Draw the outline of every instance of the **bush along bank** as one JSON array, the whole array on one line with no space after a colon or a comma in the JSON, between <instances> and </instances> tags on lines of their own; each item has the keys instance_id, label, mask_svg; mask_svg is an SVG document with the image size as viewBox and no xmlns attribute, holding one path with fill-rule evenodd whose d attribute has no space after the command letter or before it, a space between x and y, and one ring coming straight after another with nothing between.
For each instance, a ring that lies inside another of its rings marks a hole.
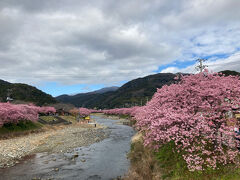
<instances>
[{"instance_id":1,"label":"bush along bank","mask_svg":"<svg viewBox=\"0 0 240 180\"><path fill-rule=\"evenodd\" d=\"M131 146L131 150L128 155L128 159L130 160L130 168L128 174L122 179L127 180L157 180L161 179L161 175L160 172L161 172L157 163L157 161L152 150L149 148L144 147L143 142L142 135L141 133L137 133L132 139Z\"/></svg>"},{"instance_id":2,"label":"bush along bank","mask_svg":"<svg viewBox=\"0 0 240 180\"><path fill-rule=\"evenodd\" d=\"M42 126L43 128L43 125L37 122L27 121L27 120L25 121L19 121L17 124L13 123L7 123L0 127L0 139L5 139L14 137L22 135L25 135L31 133L41 132L43 131Z\"/></svg>"},{"instance_id":3,"label":"bush along bank","mask_svg":"<svg viewBox=\"0 0 240 180\"><path fill-rule=\"evenodd\" d=\"M133 138L131 145L131 150L128 155L131 165L128 173L124 180L158 180L163 179L167 180L171 179L182 180L194 180L192 179L201 180L219 179L226 180L239 180L240 174L240 168L234 164L223 165L217 166L219 167L214 170L210 168L204 171L189 171L187 164L183 158L181 153L173 150L176 149L174 142L170 142L162 146L158 151L154 151L154 150L148 147L144 146L144 142L140 133L137 133Z\"/></svg>"}]
</instances>

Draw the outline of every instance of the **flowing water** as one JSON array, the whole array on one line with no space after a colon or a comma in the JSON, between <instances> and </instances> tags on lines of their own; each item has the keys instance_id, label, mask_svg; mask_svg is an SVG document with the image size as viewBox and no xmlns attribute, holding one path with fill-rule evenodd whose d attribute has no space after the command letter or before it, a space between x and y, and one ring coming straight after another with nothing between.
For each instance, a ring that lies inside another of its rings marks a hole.
<instances>
[{"instance_id":1,"label":"flowing water","mask_svg":"<svg viewBox=\"0 0 240 180\"><path fill-rule=\"evenodd\" d=\"M13 167L2 170L0 170L0 179L6 180L10 180L47 179L67 179L72 180L76 179L83 180L96 180L101 179L103 180L114 179L127 173L129 166L129 162L127 158L127 154L130 149L130 139L135 134L134 130L130 127L125 125L117 124L115 120L110 119L104 116L91 116L95 121L109 127L105 130L110 132L110 137L102 141L91 145L87 147L82 147L76 148L71 152L63 154L56 154L40 153L36 154L31 157L27 158L20 163Z\"/></svg>"}]
</instances>

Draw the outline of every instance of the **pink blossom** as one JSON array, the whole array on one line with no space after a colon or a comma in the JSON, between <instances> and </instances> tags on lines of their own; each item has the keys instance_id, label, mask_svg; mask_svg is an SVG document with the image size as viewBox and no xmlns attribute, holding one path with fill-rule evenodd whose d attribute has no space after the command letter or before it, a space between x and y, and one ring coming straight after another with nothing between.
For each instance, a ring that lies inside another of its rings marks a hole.
<instances>
[{"instance_id":1,"label":"pink blossom","mask_svg":"<svg viewBox=\"0 0 240 180\"><path fill-rule=\"evenodd\" d=\"M240 107L240 82L239 77L229 76L228 77L222 76L216 73L212 74L206 71L195 75L182 76L180 81L175 84L162 86L162 88L157 90L152 99L146 106L138 108L135 113L134 117L137 121L137 128L142 131L144 131L144 144L155 148L174 140L178 150L178 151L183 152L183 157L187 163L190 171L202 170L207 167L216 168L218 163L226 164L229 163L237 163L237 156L239 152L236 147L239 143L235 138L236 136L233 130L233 125L227 123L234 120L227 116L227 112L237 107Z\"/></svg>"},{"instance_id":2,"label":"pink blossom","mask_svg":"<svg viewBox=\"0 0 240 180\"><path fill-rule=\"evenodd\" d=\"M80 116L85 117L90 115L91 114L91 110L90 110L86 108L79 108L79 112Z\"/></svg>"},{"instance_id":3,"label":"pink blossom","mask_svg":"<svg viewBox=\"0 0 240 180\"><path fill-rule=\"evenodd\" d=\"M39 107L32 104L27 105L25 104L19 104L17 105L9 103L0 103L0 127L7 123L15 123L15 124L21 121L27 120L35 122L38 121L39 113L43 113L46 114L50 112L53 113L55 113L55 108L51 107Z\"/></svg>"}]
</instances>

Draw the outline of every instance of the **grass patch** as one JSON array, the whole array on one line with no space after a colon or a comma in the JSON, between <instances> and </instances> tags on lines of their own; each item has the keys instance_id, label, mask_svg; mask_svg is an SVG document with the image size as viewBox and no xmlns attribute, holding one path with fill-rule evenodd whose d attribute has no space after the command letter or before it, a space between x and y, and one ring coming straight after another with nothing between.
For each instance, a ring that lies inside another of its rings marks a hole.
<instances>
[{"instance_id":1,"label":"grass patch","mask_svg":"<svg viewBox=\"0 0 240 180\"><path fill-rule=\"evenodd\" d=\"M53 116L40 116L41 119L47 122L57 121L58 119ZM73 116L58 116L61 118L65 120L73 123L76 122L76 118Z\"/></svg>"},{"instance_id":2,"label":"grass patch","mask_svg":"<svg viewBox=\"0 0 240 180\"><path fill-rule=\"evenodd\" d=\"M59 117L69 122L76 123L77 122L75 117L73 116L61 116Z\"/></svg>"},{"instance_id":3,"label":"grass patch","mask_svg":"<svg viewBox=\"0 0 240 180\"><path fill-rule=\"evenodd\" d=\"M129 154L128 155L129 160L130 158L131 167L130 165L130 170L128 174L124 179L125 180L155 180L160 179L160 171L158 166L157 161L155 158L152 150L143 146L143 144L141 140L138 140L131 144L131 150Z\"/></svg>"},{"instance_id":4,"label":"grass patch","mask_svg":"<svg viewBox=\"0 0 240 180\"><path fill-rule=\"evenodd\" d=\"M119 118L126 119L130 119L132 117L129 115L125 115L121 114L123 115L119 115L118 114Z\"/></svg>"},{"instance_id":5,"label":"grass patch","mask_svg":"<svg viewBox=\"0 0 240 180\"><path fill-rule=\"evenodd\" d=\"M7 136L11 136L16 134L17 135L22 132L24 132L36 130L41 128L42 126L41 124L36 122L37 123L35 123L31 121L21 121L17 124L11 123L7 123L3 125L0 129L0 137L3 138L7 138Z\"/></svg>"},{"instance_id":6,"label":"grass patch","mask_svg":"<svg viewBox=\"0 0 240 180\"><path fill-rule=\"evenodd\" d=\"M154 153L156 158L158 162L160 169L161 167L162 179L167 179L186 180L190 180L194 179L199 180L219 179L224 180L235 180L239 179L240 175L240 169L235 167L237 166L236 165L232 165L218 166L218 169L215 170L211 169L206 170L202 171L197 171L191 172L188 170L186 162L185 162L180 153L174 152L175 146L173 142L171 142L161 147L158 152Z\"/></svg>"},{"instance_id":7,"label":"grass patch","mask_svg":"<svg viewBox=\"0 0 240 180\"><path fill-rule=\"evenodd\" d=\"M204 171L200 171L190 172L187 167L186 163L180 154L173 151L173 148L175 148L174 143L169 143L161 147L158 152L154 152L152 149L144 147L141 141L136 142L131 145L131 151L128 156L130 160L131 164L130 171L127 177L123 178L126 180L142 180L149 179L156 180L160 179L169 180L240 180L240 168L235 165L220 166L215 170L209 169Z\"/></svg>"},{"instance_id":8,"label":"grass patch","mask_svg":"<svg viewBox=\"0 0 240 180\"><path fill-rule=\"evenodd\" d=\"M48 122L55 121L57 121L57 119L53 116L40 116L41 119Z\"/></svg>"}]
</instances>

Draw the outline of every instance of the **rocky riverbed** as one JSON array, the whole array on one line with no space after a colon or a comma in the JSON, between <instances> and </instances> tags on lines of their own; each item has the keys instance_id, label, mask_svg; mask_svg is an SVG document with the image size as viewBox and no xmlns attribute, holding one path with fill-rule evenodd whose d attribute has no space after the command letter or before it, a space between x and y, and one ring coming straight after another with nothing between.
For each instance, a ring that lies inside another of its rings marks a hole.
<instances>
[{"instance_id":1,"label":"rocky riverbed","mask_svg":"<svg viewBox=\"0 0 240 180\"><path fill-rule=\"evenodd\" d=\"M19 162L22 158L33 154L42 152L59 153L64 153L69 151L76 147L85 146L89 145L93 143L98 142L108 137L108 132L103 130L107 127L98 125L94 128L92 125L82 124L72 124L74 125L62 126L56 129L47 130L47 131L35 134L31 134L26 136L11 138L13 139L0 140L0 168L3 168L12 166Z\"/></svg>"},{"instance_id":2,"label":"rocky riverbed","mask_svg":"<svg viewBox=\"0 0 240 180\"><path fill-rule=\"evenodd\" d=\"M68 126L61 130L57 130L57 133L49 136L44 139L44 143L38 141L39 144L36 149L31 152L36 152L36 153L19 161L19 163L12 167L0 169L0 179L6 180L47 179L69 179L73 180L86 179L121 179L118 177L123 177L128 171L130 163L127 158L127 154L130 150L130 141L135 132L133 128L129 126L123 125L123 121L114 118L110 118L100 114L95 114L90 117L95 122L102 125L104 127L97 126L97 128L91 127L83 127L89 130L77 130L74 128L84 128L82 127ZM104 137L105 139L101 141ZM82 139L81 141L77 139Z\"/></svg>"}]
</instances>

